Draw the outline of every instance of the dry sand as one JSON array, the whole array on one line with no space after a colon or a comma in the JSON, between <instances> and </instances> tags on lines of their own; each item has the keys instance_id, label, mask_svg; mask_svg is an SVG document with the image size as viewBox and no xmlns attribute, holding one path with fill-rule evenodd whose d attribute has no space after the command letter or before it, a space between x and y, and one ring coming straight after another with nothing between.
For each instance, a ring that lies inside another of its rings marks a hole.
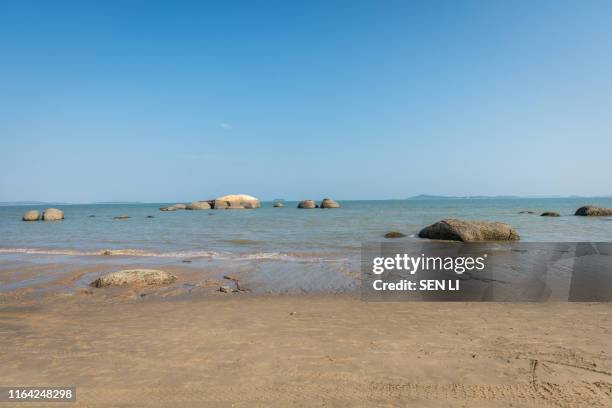
<instances>
[{"instance_id":1,"label":"dry sand","mask_svg":"<svg viewBox=\"0 0 612 408\"><path fill-rule=\"evenodd\" d=\"M169 297L167 291L122 289L118 291L99 289L39 297L0 296L0 386L77 386L77 407L351 406L484 407L608 407L612 405L612 304L367 303L348 295L256 296L245 294L181 294ZM21 407L37 404L16 404Z\"/></svg>"}]
</instances>

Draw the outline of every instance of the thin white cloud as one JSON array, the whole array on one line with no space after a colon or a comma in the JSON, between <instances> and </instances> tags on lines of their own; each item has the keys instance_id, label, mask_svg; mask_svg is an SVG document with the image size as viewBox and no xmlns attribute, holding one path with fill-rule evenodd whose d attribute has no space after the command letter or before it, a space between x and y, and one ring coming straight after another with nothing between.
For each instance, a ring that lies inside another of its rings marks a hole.
<instances>
[{"instance_id":1,"label":"thin white cloud","mask_svg":"<svg viewBox=\"0 0 612 408\"><path fill-rule=\"evenodd\" d=\"M225 130L229 130L233 129L233 126L231 124L227 123L221 123L220 126L222 128Z\"/></svg>"}]
</instances>

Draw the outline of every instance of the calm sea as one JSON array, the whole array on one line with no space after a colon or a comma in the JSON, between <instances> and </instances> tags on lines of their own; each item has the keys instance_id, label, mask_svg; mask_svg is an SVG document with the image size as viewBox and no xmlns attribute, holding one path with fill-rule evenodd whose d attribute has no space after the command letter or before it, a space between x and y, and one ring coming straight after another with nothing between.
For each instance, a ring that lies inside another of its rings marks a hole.
<instances>
[{"instance_id":1,"label":"calm sea","mask_svg":"<svg viewBox=\"0 0 612 408\"><path fill-rule=\"evenodd\" d=\"M41 206L0 206L0 263L19 259L31 262L69 262L71 258L80 261L108 249L115 255L123 255L137 259L140 265L148 259L152 262L178 262L187 258L200 262L205 261L208 266L229 265L233 268L256 268L262 274L274 275L278 273L292 271L298 276L309 270L311 276L322 270L335 270L335 277L358 272L361 242L382 240L385 233L394 230L408 235L407 240L413 240L420 229L440 219L452 217L506 222L515 227L523 241L539 242L612 241L612 219L608 217L579 217L572 215L578 207L588 204L612 207L612 198L548 198L544 199L479 199L368 201L341 201L342 209L296 209L297 202L287 202L285 208L273 208L271 203L262 203L262 208L254 210L222 210L161 212L158 208L169 203L147 204L127 204L69 205L57 206L65 211L66 220L59 222L23 222L20 215L28 209L45 209ZM562 217L539 217L542 211L557 211ZM113 220L120 215L131 216L126 220ZM536 215L518 213L527 210L534 211ZM347 282L339 282L338 287L345 287Z\"/></svg>"}]
</instances>

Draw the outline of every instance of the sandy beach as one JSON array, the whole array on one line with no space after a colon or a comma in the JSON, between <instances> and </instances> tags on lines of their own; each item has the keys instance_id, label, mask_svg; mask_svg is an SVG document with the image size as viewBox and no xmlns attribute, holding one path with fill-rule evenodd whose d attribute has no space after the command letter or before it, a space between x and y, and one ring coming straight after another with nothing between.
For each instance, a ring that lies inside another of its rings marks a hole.
<instances>
[{"instance_id":1,"label":"sandy beach","mask_svg":"<svg viewBox=\"0 0 612 408\"><path fill-rule=\"evenodd\" d=\"M0 385L76 386L77 402L69 406L90 407L163 407L222 406L297 406L552 407L606 407L612 405L612 305L605 303L490 304L486 303L367 303L352 295L257 296L246 293L222 294L212 291L190 292L162 289L113 288L52 291L34 296L31 291L13 291L0 297Z\"/></svg>"}]
</instances>

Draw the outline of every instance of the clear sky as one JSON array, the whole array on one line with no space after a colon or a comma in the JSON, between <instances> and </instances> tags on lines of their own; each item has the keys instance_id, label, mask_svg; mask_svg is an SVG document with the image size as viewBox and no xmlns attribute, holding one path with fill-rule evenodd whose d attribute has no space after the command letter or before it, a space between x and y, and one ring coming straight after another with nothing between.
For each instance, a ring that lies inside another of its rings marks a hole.
<instances>
[{"instance_id":1,"label":"clear sky","mask_svg":"<svg viewBox=\"0 0 612 408\"><path fill-rule=\"evenodd\" d=\"M612 2L608 1L250 1L104 1L0 1L0 201L34 200L76 202L107 201L183 201L208 198L227 193L248 193L264 199L301 199L308 198L369 199L402 198L423 193L449 195L612 195Z\"/></svg>"}]
</instances>

